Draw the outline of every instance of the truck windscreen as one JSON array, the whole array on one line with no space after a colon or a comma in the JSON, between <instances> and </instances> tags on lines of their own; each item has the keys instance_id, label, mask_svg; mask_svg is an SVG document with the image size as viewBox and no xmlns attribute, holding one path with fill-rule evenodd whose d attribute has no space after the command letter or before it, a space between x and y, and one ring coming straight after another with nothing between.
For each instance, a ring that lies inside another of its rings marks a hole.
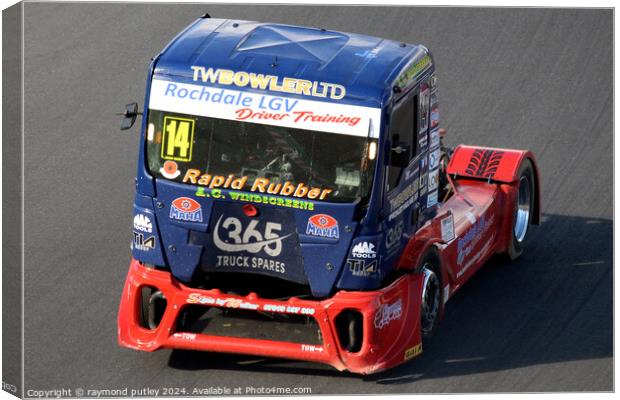
<instances>
[{"instance_id":1,"label":"truck windscreen","mask_svg":"<svg viewBox=\"0 0 620 400\"><path fill-rule=\"evenodd\" d=\"M351 202L369 196L376 159L377 140L365 137L308 130L150 110L146 135L148 169L153 176L182 183L214 188L228 188L268 194L336 202Z\"/></svg>"}]
</instances>

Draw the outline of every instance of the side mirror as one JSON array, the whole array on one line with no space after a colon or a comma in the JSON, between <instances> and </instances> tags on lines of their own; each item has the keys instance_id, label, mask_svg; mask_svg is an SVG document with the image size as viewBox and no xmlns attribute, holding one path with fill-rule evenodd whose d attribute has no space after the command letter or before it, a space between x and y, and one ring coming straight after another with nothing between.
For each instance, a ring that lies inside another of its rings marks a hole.
<instances>
[{"instance_id":1,"label":"side mirror","mask_svg":"<svg viewBox=\"0 0 620 400\"><path fill-rule=\"evenodd\" d=\"M410 159L410 144L403 142L397 142L397 145L391 149L390 161L390 165L396 167L402 168L406 167L409 163Z\"/></svg>"},{"instance_id":2,"label":"side mirror","mask_svg":"<svg viewBox=\"0 0 620 400\"><path fill-rule=\"evenodd\" d=\"M125 105L125 111L122 113L117 113L117 115L122 115L123 117L120 129L122 130L126 130L131 128L135 122L137 115L142 115L142 113L138 111L138 104L135 102Z\"/></svg>"}]
</instances>

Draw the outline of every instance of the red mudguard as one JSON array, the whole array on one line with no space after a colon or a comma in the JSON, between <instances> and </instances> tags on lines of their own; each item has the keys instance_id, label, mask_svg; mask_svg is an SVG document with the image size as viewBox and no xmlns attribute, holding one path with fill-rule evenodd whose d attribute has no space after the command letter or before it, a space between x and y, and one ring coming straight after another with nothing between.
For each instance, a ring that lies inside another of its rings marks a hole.
<instances>
[{"instance_id":1,"label":"red mudguard","mask_svg":"<svg viewBox=\"0 0 620 400\"><path fill-rule=\"evenodd\" d=\"M329 364L340 370L346 369L354 373L369 374L393 367L421 353L420 318L420 305L422 278L420 274L406 274L384 289L366 292L354 292L340 291L331 298L321 301L311 301L292 298L287 301L279 301L260 298L253 294L244 297L226 294L216 290L201 290L188 287L176 281L170 273L144 267L137 260L132 260L122 296L118 322L118 338L120 345L138 350L153 351L162 348L172 348L246 354L304 360ZM177 317L184 306L198 303L210 307L248 307L260 312L274 310L273 306L284 306L285 313L307 315L315 318L323 338L323 345L317 345L179 332L175 330ZM363 316L363 343L360 352L351 353L343 349L339 342L334 321L337 315L345 309L358 310ZM138 321L141 303L141 287L146 285L162 290L168 304L162 319L157 328L153 330L143 328ZM390 317L383 319L386 306L392 306ZM399 301L399 306L393 307Z\"/></svg>"},{"instance_id":2,"label":"red mudguard","mask_svg":"<svg viewBox=\"0 0 620 400\"><path fill-rule=\"evenodd\" d=\"M528 150L519 150L459 145L454 150L447 169L447 173L452 176L469 178L484 179L491 182L512 184L516 183L521 165L527 158L531 162L536 178L536 187L535 208L533 216L533 223L538 224L540 220L540 178L537 165L536 160L532 152Z\"/></svg>"},{"instance_id":3,"label":"red mudguard","mask_svg":"<svg viewBox=\"0 0 620 400\"><path fill-rule=\"evenodd\" d=\"M454 150L447 170L448 174L464 177L468 177L486 179L490 179L497 182L510 183L514 182L517 178L517 173L523 159L527 157L533 158L532 154L528 151L480 147L459 145Z\"/></svg>"}]
</instances>

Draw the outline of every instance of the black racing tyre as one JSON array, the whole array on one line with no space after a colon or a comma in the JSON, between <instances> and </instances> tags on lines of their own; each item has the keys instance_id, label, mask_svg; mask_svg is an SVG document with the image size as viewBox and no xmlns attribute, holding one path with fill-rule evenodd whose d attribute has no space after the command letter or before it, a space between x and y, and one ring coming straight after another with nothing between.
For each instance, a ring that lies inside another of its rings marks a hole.
<instances>
[{"instance_id":1,"label":"black racing tyre","mask_svg":"<svg viewBox=\"0 0 620 400\"><path fill-rule=\"evenodd\" d=\"M519 170L518 186L514 210L513 223L511 229L511 238L508 250L509 257L513 260L520 256L525 248L532 224L532 220L535 210L535 200L538 193L536 193L536 176L531 161L527 158L522 164Z\"/></svg>"},{"instance_id":2,"label":"black racing tyre","mask_svg":"<svg viewBox=\"0 0 620 400\"><path fill-rule=\"evenodd\" d=\"M423 282L421 298L421 309L420 314L421 332L423 341L428 341L433 335L438 325L440 312L442 301L441 279L439 262L437 256L431 252L425 256L420 266L419 270L423 277Z\"/></svg>"}]
</instances>

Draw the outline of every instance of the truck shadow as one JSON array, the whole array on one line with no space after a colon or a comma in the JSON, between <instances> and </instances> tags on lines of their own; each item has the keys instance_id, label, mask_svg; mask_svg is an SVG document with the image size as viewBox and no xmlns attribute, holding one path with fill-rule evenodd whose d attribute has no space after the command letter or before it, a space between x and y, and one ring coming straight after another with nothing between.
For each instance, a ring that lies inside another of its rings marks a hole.
<instances>
[{"instance_id":1,"label":"truck shadow","mask_svg":"<svg viewBox=\"0 0 620 400\"><path fill-rule=\"evenodd\" d=\"M506 257L495 256L461 289L449 301L444 319L432 341L426 345L421 356L393 369L361 378L366 381L384 385L399 385L421 380L513 369L530 366L593 359L609 359L611 372L613 358L613 220L554 215L543 215L543 224L532 231L526 251L519 260L509 261ZM176 369L191 370L239 370L288 374L304 374L360 379L357 375L336 371L330 367L302 362L245 356L184 351L173 351L169 359L169 366Z\"/></svg>"}]
</instances>

